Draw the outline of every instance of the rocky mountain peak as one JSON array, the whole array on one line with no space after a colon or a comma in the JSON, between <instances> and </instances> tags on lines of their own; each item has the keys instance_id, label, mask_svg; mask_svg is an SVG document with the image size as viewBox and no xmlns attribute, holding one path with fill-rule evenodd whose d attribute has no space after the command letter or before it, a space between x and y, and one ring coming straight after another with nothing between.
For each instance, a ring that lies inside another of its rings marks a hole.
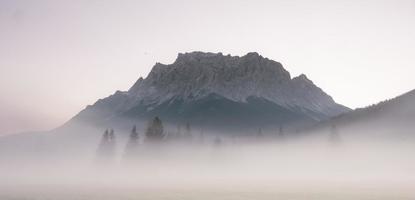
<instances>
[{"instance_id":1,"label":"rocky mountain peak","mask_svg":"<svg viewBox=\"0 0 415 200\"><path fill-rule=\"evenodd\" d=\"M314 84L305 74L301 74L298 76L293 78L292 81L301 83L314 85Z\"/></svg>"},{"instance_id":2,"label":"rocky mountain peak","mask_svg":"<svg viewBox=\"0 0 415 200\"><path fill-rule=\"evenodd\" d=\"M144 80L142 77L140 77L129 90L128 92L130 92L135 91L139 89L141 85Z\"/></svg>"},{"instance_id":3,"label":"rocky mountain peak","mask_svg":"<svg viewBox=\"0 0 415 200\"><path fill-rule=\"evenodd\" d=\"M137 115L138 111L143 115L169 108L174 110L162 112L173 118L177 114L185 111L176 110L190 107L188 112L196 112L203 116L204 109L208 109L204 104L209 105L214 112L219 98L222 104L244 108L248 105L259 109L257 103L261 104L261 109L267 110L263 106L273 106L276 114L278 109L283 109L287 112L297 113L313 120L321 120L348 111L348 108L338 104L328 95L303 74L292 79L289 72L280 63L264 57L255 52L248 53L242 57L238 56L224 55L220 53L190 52L192 53L180 53L174 63L170 64L156 63L148 76L144 79L140 77L128 92L118 93L104 99L88 109L95 110L99 113L111 116L127 113ZM203 106L199 107L195 106L204 101ZM173 105L181 107L172 109ZM247 112L254 111L249 108Z\"/></svg>"},{"instance_id":4,"label":"rocky mountain peak","mask_svg":"<svg viewBox=\"0 0 415 200\"><path fill-rule=\"evenodd\" d=\"M203 52L198 51L194 51L194 52L183 53L179 53L177 57L176 61L187 60L196 60L206 58L212 58L220 56L223 56L223 54L219 52L220 53Z\"/></svg>"},{"instance_id":5,"label":"rocky mountain peak","mask_svg":"<svg viewBox=\"0 0 415 200\"><path fill-rule=\"evenodd\" d=\"M175 62L169 65L158 63L157 62L146 79L139 79L129 92L133 96L138 99L149 104L160 104L172 98L181 98L187 100L195 100L203 98L211 94L216 94L237 102L245 102L247 98L253 96L263 98L279 104L291 107L303 107L313 111L319 112L323 110L329 115L335 115L344 111L344 109L332 109L337 105L330 96L325 93L303 74L291 79L290 73L284 69L281 63L266 58L255 52L249 53L241 57L237 56L225 55L221 53L208 53L195 51L197 52L179 53Z\"/></svg>"},{"instance_id":6,"label":"rocky mountain peak","mask_svg":"<svg viewBox=\"0 0 415 200\"><path fill-rule=\"evenodd\" d=\"M304 74L300 74L299 76L292 78L295 79L306 81L310 81L306 75Z\"/></svg>"}]
</instances>

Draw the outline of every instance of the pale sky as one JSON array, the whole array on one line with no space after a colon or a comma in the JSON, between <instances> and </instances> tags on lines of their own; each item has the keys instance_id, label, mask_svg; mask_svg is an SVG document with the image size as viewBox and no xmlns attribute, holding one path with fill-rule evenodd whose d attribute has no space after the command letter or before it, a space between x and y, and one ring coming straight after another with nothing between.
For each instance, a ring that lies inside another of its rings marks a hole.
<instances>
[{"instance_id":1,"label":"pale sky","mask_svg":"<svg viewBox=\"0 0 415 200\"><path fill-rule=\"evenodd\" d=\"M141 76L145 77L156 62L172 63L179 52L200 51L219 52L241 56L253 51L281 63L294 76L304 73L317 85L334 98L337 102L352 108L366 106L398 95L415 88L415 0L320 0L228 1L222 0L198 1L194 0L184 1L120 1L90 0L84 1L0 0L0 134L5 134L33 130L47 130L62 124L88 105L119 90L127 90Z\"/></svg>"}]
</instances>

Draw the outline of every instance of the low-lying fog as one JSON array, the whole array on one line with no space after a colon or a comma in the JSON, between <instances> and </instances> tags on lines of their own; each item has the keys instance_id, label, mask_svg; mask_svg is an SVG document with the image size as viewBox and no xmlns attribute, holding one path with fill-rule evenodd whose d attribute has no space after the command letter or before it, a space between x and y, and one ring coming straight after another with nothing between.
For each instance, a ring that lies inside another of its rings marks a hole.
<instances>
[{"instance_id":1,"label":"low-lying fog","mask_svg":"<svg viewBox=\"0 0 415 200\"><path fill-rule=\"evenodd\" d=\"M0 172L0 199L166 199L360 199L415 199L415 139L395 139L376 137L358 137L359 133L349 134L343 133L334 141L329 134L324 132L301 137L289 138L278 138L266 135L259 137L208 137L186 141L156 142L149 144L139 142L137 147L127 147L127 139L117 138L112 150L105 149L100 137L88 152L79 155L64 154L51 158L29 158L21 159L17 157L1 161Z\"/></svg>"}]
</instances>

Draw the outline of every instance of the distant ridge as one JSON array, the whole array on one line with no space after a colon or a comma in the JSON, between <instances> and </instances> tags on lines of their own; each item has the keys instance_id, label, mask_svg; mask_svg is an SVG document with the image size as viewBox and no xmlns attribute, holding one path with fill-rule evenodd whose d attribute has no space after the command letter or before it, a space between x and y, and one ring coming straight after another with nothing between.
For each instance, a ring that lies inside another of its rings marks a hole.
<instances>
[{"instance_id":1,"label":"distant ridge","mask_svg":"<svg viewBox=\"0 0 415 200\"><path fill-rule=\"evenodd\" d=\"M368 131L387 132L391 133L396 132L404 133L409 131L413 135L412 131L415 127L415 89L406 93L396 97L364 108L360 108L347 113L342 114L332 118L332 119L319 123L309 130L314 131L319 131L322 129L326 129L334 125L342 129L355 129Z\"/></svg>"}]
</instances>

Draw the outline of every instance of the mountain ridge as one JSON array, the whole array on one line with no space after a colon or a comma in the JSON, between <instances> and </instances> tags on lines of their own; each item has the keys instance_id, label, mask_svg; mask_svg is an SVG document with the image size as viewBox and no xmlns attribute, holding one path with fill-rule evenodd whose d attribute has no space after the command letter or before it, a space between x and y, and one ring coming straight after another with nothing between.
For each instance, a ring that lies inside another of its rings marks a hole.
<instances>
[{"instance_id":1,"label":"mountain ridge","mask_svg":"<svg viewBox=\"0 0 415 200\"><path fill-rule=\"evenodd\" d=\"M415 100L415 90L410 91L395 97L363 108L358 108L352 111L334 117L328 120L320 122L304 130L307 132L320 132L323 130L327 130L334 126L342 132L347 132L349 133L360 132L380 134L389 134L389 136L394 136L398 137L399 133L400 133L406 137L412 135L412 130L415 129L415 124L412 122L415 121L415 108L414 104Z\"/></svg>"},{"instance_id":2,"label":"mountain ridge","mask_svg":"<svg viewBox=\"0 0 415 200\"><path fill-rule=\"evenodd\" d=\"M169 107L171 113L178 113L169 118L179 117L176 121L180 121L180 116L176 109L180 109L200 115L207 111L196 106L200 113L188 110L189 105L199 105L194 102L203 102L210 99L213 95L218 97L221 101L215 100L219 106L222 104L245 105L249 107L248 98L256 98L270 106L270 110L280 107L291 113L286 115L304 115L298 121L320 121L351 110L346 107L336 103L333 99L303 74L292 78L289 72L285 70L281 63L266 58L254 52L241 56L224 55L220 53L192 52L188 53L179 53L177 59L171 64L156 63L146 78L140 77L129 90L124 92L118 91L109 97L99 100L94 104L87 107L71 120L78 120L94 121L100 123L109 122L113 119L119 118L143 116L150 117L153 110L161 110L159 106L174 102L178 108ZM193 120L191 116L181 119L182 123ZM225 116L228 112L225 107L221 115ZM253 112L258 114L252 117L262 118L261 113ZM271 123L278 124L284 123L275 120ZM140 113L131 114L133 109ZM242 125L247 121L240 121ZM240 116L241 119L248 116ZM179 101L182 105L177 106ZM167 117L170 113L165 113ZM208 104L212 107L216 106Z\"/></svg>"}]
</instances>

